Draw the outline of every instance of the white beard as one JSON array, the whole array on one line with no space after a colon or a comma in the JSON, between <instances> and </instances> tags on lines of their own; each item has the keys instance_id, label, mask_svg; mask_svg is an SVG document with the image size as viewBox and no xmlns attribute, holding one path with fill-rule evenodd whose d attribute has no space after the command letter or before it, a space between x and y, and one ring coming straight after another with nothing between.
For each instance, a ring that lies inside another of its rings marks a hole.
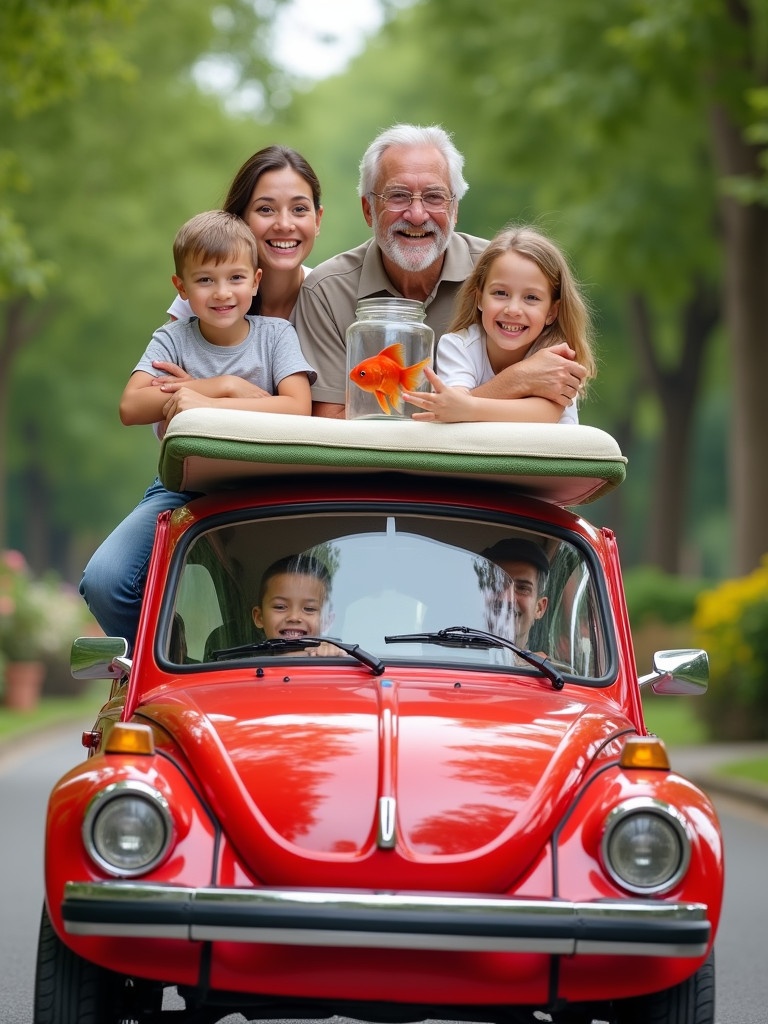
<instances>
[{"instance_id":1,"label":"white beard","mask_svg":"<svg viewBox=\"0 0 768 1024\"><path fill-rule=\"evenodd\" d=\"M404 221L399 221L390 226L384 235L379 228L378 219L374 213L373 218L374 238L385 256L404 271L417 272L424 271L442 257L449 243L453 228L444 231L430 219L422 227L426 230L431 230L432 240L428 246L420 246L418 250L412 248L396 232L403 230L411 230L413 226Z\"/></svg>"}]
</instances>

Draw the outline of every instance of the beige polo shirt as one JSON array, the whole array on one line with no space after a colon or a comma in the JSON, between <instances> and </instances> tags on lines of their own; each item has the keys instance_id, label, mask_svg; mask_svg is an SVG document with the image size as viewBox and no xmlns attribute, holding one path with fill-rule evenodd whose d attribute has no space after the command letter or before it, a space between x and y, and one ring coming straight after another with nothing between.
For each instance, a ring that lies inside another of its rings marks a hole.
<instances>
[{"instance_id":1,"label":"beige polo shirt","mask_svg":"<svg viewBox=\"0 0 768 1024\"><path fill-rule=\"evenodd\" d=\"M308 275L300 291L294 316L296 328L304 356L317 372L317 380L312 389L313 401L344 405L347 378L345 332L354 319L358 299L387 295L401 297L384 270L379 247L371 238L360 246L331 258L321 264ZM426 302L426 322L434 330L436 342L447 331L454 312L454 304L459 289L472 270L479 256L488 244L487 240L454 231L447 249L440 278Z\"/></svg>"}]
</instances>

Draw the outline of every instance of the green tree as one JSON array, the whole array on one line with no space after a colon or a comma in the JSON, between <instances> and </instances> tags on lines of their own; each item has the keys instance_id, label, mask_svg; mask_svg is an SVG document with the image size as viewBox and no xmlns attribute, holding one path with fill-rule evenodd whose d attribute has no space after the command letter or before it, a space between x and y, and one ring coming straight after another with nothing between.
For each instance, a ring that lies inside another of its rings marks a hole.
<instances>
[{"instance_id":1,"label":"green tree","mask_svg":"<svg viewBox=\"0 0 768 1024\"><path fill-rule=\"evenodd\" d=\"M632 68L611 37L617 23L628 16L629 4L596 5L585 0L547 0L534 6L479 7L468 0L424 0L398 13L342 78L323 83L302 100L307 130L322 131L339 171L355 165L365 145L381 127L398 120L444 123L466 155L470 189L460 207L460 228L488 236L509 220L534 221L565 245L592 299L599 321L601 352L600 375L581 418L612 430L630 455L652 430L657 435L654 482L631 496L633 505L655 499L644 511L646 547L641 555L673 571L679 566L685 533L693 417L701 394L703 372L719 315L719 247L715 232L715 190L702 107L655 78L651 68ZM611 498L616 520L631 485ZM344 110L344 117L330 124L321 114L325 109ZM371 99L364 105L350 106L347 97L364 93ZM347 172L345 204L350 205L354 184ZM335 196L329 204L329 217L343 201ZM354 213L364 231L356 198Z\"/></svg>"},{"instance_id":2,"label":"green tree","mask_svg":"<svg viewBox=\"0 0 768 1024\"><path fill-rule=\"evenodd\" d=\"M730 457L734 544L733 569L752 569L768 546L768 527L764 515L768 486L762 450L763 390L768 353L762 341L762 290L768 268L768 212L764 191L743 186L765 180L767 134L754 113L768 78L768 5L759 0L619 0L604 5L587 0L543 0L535 5L480 9L465 0L424 0L412 12L433 29L428 47L440 46L435 66L449 65L460 87L450 94L452 105L475 106L477 123L498 142L509 168L539 173L538 208L568 208L568 234L581 217L580 259L587 246L601 254L608 280L624 284L643 361L667 422L661 452L675 451L661 477L662 501L672 501L687 460L674 438L691 436L681 414L688 420L696 401L679 389L697 378L720 301L717 253L722 252L722 300L733 382ZM679 512L670 518L661 508L651 519L656 534L680 519Z\"/></svg>"},{"instance_id":3,"label":"green tree","mask_svg":"<svg viewBox=\"0 0 768 1024\"><path fill-rule=\"evenodd\" d=\"M0 132L0 207L0 543L5 539L6 493L7 408L12 367L17 354L39 324L39 318L25 322L24 311L26 300L41 301L54 268L53 263L34 251L24 224L16 216L12 198L31 187L22 151L9 145L11 129L41 111L78 96L90 78L127 77L132 70L120 57L115 41L119 32L141 8L139 2L129 14L116 0L74 0L65 6L52 0L30 4L13 0L0 8L0 125L7 130Z\"/></svg>"},{"instance_id":4,"label":"green tree","mask_svg":"<svg viewBox=\"0 0 768 1024\"><path fill-rule=\"evenodd\" d=\"M715 230L715 182L707 152L705 109L701 93L665 79L663 68L628 59L625 30L648 5L627 0L600 6L588 0L546 0L533 6L510 5L501 18L497 7L478 8L467 0L447 0L439 6L427 0L412 9L410 30L424 42L423 25L433 26L427 45L451 123L461 123L465 151L519 186L528 180L528 204L500 210L497 226L509 219L534 220L557 237L573 257L577 272L587 283L600 282L602 297L611 292L611 306L621 313L622 330L602 334L600 377L583 415L610 425L630 453L642 423L637 414L654 400L659 433L645 556L670 571L679 568L684 533L693 417L701 392L702 370L719 316L718 291L719 255ZM628 375L625 349L630 345L636 370ZM511 191L498 187L499 197Z\"/></svg>"},{"instance_id":5,"label":"green tree","mask_svg":"<svg viewBox=\"0 0 768 1024\"><path fill-rule=\"evenodd\" d=\"M116 415L118 395L153 329L163 320L171 294L171 241L180 223L201 209L219 205L231 174L249 153L272 139L252 118L226 113L219 97L200 89L193 71L201 57L228 48L235 33L241 78L268 77L263 57L249 45L263 21L247 3L189 5L177 0L148 6L120 32L115 44L122 64L133 73L81 83L77 95L19 118L0 105L0 137L24 170L27 188L12 196L13 211L31 253L40 254L52 270L43 291L17 289L0 301L0 341L7 354L6 370L0 377L9 390L11 432L7 447L13 488L10 501L11 527L37 568L53 564L72 578L98 539L137 500L153 474L158 450L151 433L121 428Z\"/></svg>"}]
</instances>

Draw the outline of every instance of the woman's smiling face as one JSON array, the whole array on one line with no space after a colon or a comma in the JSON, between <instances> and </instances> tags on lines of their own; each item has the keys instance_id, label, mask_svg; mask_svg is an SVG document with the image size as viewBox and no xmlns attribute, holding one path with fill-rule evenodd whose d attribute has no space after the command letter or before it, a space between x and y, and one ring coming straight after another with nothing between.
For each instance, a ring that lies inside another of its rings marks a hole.
<instances>
[{"instance_id":1,"label":"woman's smiling face","mask_svg":"<svg viewBox=\"0 0 768 1024\"><path fill-rule=\"evenodd\" d=\"M556 318L559 302L553 302L551 286L546 276L534 261L511 250L496 258L490 266L484 288L478 294L478 306L482 315L482 325L486 335L489 359L495 372L522 359L547 325Z\"/></svg>"},{"instance_id":2,"label":"woman's smiling face","mask_svg":"<svg viewBox=\"0 0 768 1024\"><path fill-rule=\"evenodd\" d=\"M272 270L292 270L304 262L310 253L320 229L323 208L316 210L313 204L312 190L308 182L290 166L263 173L258 180L243 216L257 240L261 268L268 274Z\"/></svg>"}]
</instances>

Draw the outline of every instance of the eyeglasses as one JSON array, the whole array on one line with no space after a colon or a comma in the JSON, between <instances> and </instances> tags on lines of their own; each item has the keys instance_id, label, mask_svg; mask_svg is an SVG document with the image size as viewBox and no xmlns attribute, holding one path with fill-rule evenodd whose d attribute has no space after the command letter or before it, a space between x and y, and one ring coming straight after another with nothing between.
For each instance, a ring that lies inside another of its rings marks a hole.
<instances>
[{"instance_id":1,"label":"eyeglasses","mask_svg":"<svg viewBox=\"0 0 768 1024\"><path fill-rule=\"evenodd\" d=\"M386 210L392 212L403 212L410 207L415 199L419 199L426 211L433 213L445 212L456 197L446 190L438 188L431 188L421 192L412 192L405 189L391 188L380 194L374 192L368 193L381 200Z\"/></svg>"}]
</instances>

